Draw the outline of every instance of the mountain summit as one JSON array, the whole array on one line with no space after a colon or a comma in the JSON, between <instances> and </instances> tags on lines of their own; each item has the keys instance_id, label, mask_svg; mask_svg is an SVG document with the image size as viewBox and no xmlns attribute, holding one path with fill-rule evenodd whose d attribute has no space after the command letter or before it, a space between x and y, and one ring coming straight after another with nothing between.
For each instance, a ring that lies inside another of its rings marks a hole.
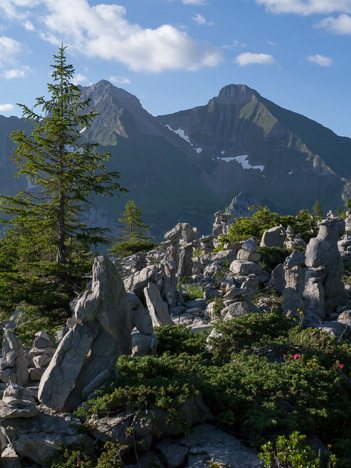
<instances>
[{"instance_id":1,"label":"mountain summit","mask_svg":"<svg viewBox=\"0 0 351 468\"><path fill-rule=\"evenodd\" d=\"M99 113L89 129L82 129L82 138L100 143L102 151L112 152L108 168L121 172L121 184L129 189L129 194L110 200L103 198L96 199L96 223L102 223L101 213L108 218L107 225L115 222L128 200L133 200L142 207L144 218L152 227L155 234L163 232L179 221L194 223L204 232L209 230L214 212L227 206L238 193L245 192L260 203L283 213L295 212L303 208L312 208L317 197L325 210L334 209L351 195L351 139L337 136L332 131L301 115L282 108L261 96L258 92L243 84L231 84L222 88L217 96L210 99L207 104L171 114L154 117L145 110L137 98L125 90L114 86L105 79L91 86L82 88L84 98L91 98L91 104ZM14 128L31 129L23 119L0 117L0 133L3 143L0 147L1 193L12 193L27 184L25 180L13 179L14 165L8 159L13 146L8 137Z\"/></svg>"}]
</instances>

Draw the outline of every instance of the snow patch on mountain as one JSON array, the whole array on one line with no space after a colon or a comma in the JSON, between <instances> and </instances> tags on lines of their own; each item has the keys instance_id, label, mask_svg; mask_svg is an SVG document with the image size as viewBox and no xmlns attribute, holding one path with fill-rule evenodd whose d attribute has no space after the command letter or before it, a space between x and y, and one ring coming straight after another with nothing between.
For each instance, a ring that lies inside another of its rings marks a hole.
<instances>
[{"instance_id":1,"label":"snow patch on mountain","mask_svg":"<svg viewBox=\"0 0 351 468\"><path fill-rule=\"evenodd\" d=\"M264 167L263 165L258 165L254 166L250 165L249 161L247 160L248 156L249 155L238 155L240 156L232 157L218 157L216 158L226 162L237 161L243 168L244 169L254 169L259 170L263 173Z\"/></svg>"},{"instance_id":2,"label":"snow patch on mountain","mask_svg":"<svg viewBox=\"0 0 351 468\"><path fill-rule=\"evenodd\" d=\"M171 126L167 124L166 123L166 127L171 131L175 133L190 144L192 147L193 145L189 137L185 132L184 130L180 128L176 130L171 128Z\"/></svg>"}]
</instances>

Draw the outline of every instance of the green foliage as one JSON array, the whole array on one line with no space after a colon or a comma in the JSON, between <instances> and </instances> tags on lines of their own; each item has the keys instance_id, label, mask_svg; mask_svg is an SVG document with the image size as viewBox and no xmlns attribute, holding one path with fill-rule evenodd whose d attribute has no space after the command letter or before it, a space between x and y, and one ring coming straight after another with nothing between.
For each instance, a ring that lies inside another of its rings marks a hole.
<instances>
[{"instance_id":1,"label":"green foliage","mask_svg":"<svg viewBox=\"0 0 351 468\"><path fill-rule=\"evenodd\" d=\"M104 468L123 467L124 463L122 457L127 452L130 447L116 442L107 442L102 446L98 444L93 448L84 448L72 446L58 448L53 456L45 461L43 466L53 468Z\"/></svg>"},{"instance_id":2,"label":"green foliage","mask_svg":"<svg viewBox=\"0 0 351 468\"><path fill-rule=\"evenodd\" d=\"M34 128L29 136L22 130L13 132L12 137L16 144L12 158L18 169L18 175L25 176L30 183L31 189L18 192L15 196L0 196L0 207L3 217L1 221L10 226L0 246L0 311L7 312L13 310L17 303L24 301L31 305L37 306L41 313L49 314L55 310L63 310L69 313L69 301L81 290L92 263L90 245L107 241L103 229L87 227L81 220L82 213L92 204L94 195L113 195L116 191L126 191L119 183L119 172L109 172L104 164L110 157L109 153L98 154L96 144L82 141L80 131L84 127L89 127L97 113L92 110L85 112L90 100L81 100L81 89L70 82L75 72L73 66L66 63L65 48L61 46L52 66L52 83L48 84L48 98L38 97L34 108L40 108L38 112L21 104L24 118L33 122Z\"/></svg>"},{"instance_id":3,"label":"green foliage","mask_svg":"<svg viewBox=\"0 0 351 468\"><path fill-rule=\"evenodd\" d=\"M109 253L114 256L121 258L129 256L134 254L138 252L147 252L157 247L157 244L151 240L144 239L137 240L123 241L117 242L114 246L109 249Z\"/></svg>"},{"instance_id":4,"label":"green foliage","mask_svg":"<svg viewBox=\"0 0 351 468\"><path fill-rule=\"evenodd\" d=\"M122 234L117 239L117 243L113 245L109 251L114 256L123 257L131 255L137 252L146 252L158 246L147 235L150 229L148 225L143 222L142 218L141 209L137 207L136 203L133 201L128 201L119 221L122 225Z\"/></svg>"},{"instance_id":5,"label":"green foliage","mask_svg":"<svg viewBox=\"0 0 351 468\"><path fill-rule=\"evenodd\" d=\"M345 209L347 210L351 209L351 197L348 197L346 202L345 205Z\"/></svg>"},{"instance_id":6,"label":"green foliage","mask_svg":"<svg viewBox=\"0 0 351 468\"><path fill-rule=\"evenodd\" d=\"M186 353L192 355L203 353L205 351L206 339L209 333L208 331L201 332L196 334L184 325L173 326L167 325L169 326L159 327L155 328L154 332L157 339L157 349L159 354L163 354L167 352L176 355L182 353Z\"/></svg>"},{"instance_id":7,"label":"green foliage","mask_svg":"<svg viewBox=\"0 0 351 468\"><path fill-rule=\"evenodd\" d=\"M321 219L323 218L323 210L320 203L318 199L317 199L312 209L313 213L313 214L316 218Z\"/></svg>"},{"instance_id":8,"label":"green foliage","mask_svg":"<svg viewBox=\"0 0 351 468\"><path fill-rule=\"evenodd\" d=\"M260 263L262 267L270 273L274 270L277 265L284 262L286 258L289 254L289 250L278 247L258 247L258 252L261 256Z\"/></svg>"},{"instance_id":9,"label":"green foliage","mask_svg":"<svg viewBox=\"0 0 351 468\"><path fill-rule=\"evenodd\" d=\"M146 239L147 233L150 229L149 226L144 223L142 219L141 209L137 207L136 203L133 201L128 201L123 212L119 221L123 225L122 232L122 238L126 240L135 240Z\"/></svg>"},{"instance_id":10,"label":"green foliage","mask_svg":"<svg viewBox=\"0 0 351 468\"><path fill-rule=\"evenodd\" d=\"M301 237L307 242L318 233L317 218L311 215L308 210L300 210L296 216L289 215L283 216L269 210L269 208L259 206L251 217L240 217L235 219L235 223L228 228L228 234L222 235L219 239L221 247L225 244L248 239L250 237L262 238L263 232L275 226L282 224L286 229L289 224L294 230L295 234L300 233Z\"/></svg>"},{"instance_id":11,"label":"green foliage","mask_svg":"<svg viewBox=\"0 0 351 468\"><path fill-rule=\"evenodd\" d=\"M196 284L184 283L186 284L182 284L182 287L184 292L188 299L188 300L203 299L204 297L204 289L203 285L194 283Z\"/></svg>"},{"instance_id":12,"label":"green foliage","mask_svg":"<svg viewBox=\"0 0 351 468\"><path fill-rule=\"evenodd\" d=\"M43 331L47 332L51 339L55 342L55 331L58 331L61 327L58 323L64 312L63 310L60 317L59 310L54 314L44 314L36 307L22 302L19 307L21 311L20 314L19 323L16 330L17 335L23 345L29 347L32 345L33 337L37 331Z\"/></svg>"},{"instance_id":13,"label":"green foliage","mask_svg":"<svg viewBox=\"0 0 351 468\"><path fill-rule=\"evenodd\" d=\"M192 257L199 257L202 253L202 251L199 247L199 249L194 249Z\"/></svg>"},{"instance_id":14,"label":"green foliage","mask_svg":"<svg viewBox=\"0 0 351 468\"><path fill-rule=\"evenodd\" d=\"M216 324L217 337L205 344L207 333L200 336L181 326L166 327L157 329L158 355L134 358L121 355L117 364L120 374L119 378L106 386L96 398L78 410L78 415L85 420L129 409L137 412L140 417L157 408L165 411L171 424L176 424L184 431L188 430L181 408L185 402L195 396L201 396L220 426L243 436L255 448L271 440L274 449L273 441L280 435L287 435L299 430L308 436L316 435L326 444L332 443L340 460L340 466L347 467L351 420L351 392L347 375L351 366L351 346L327 335L319 330L302 328L293 320L274 313L262 314L252 313L233 320ZM287 439L291 460L298 460L301 453L299 436ZM278 448L281 453L284 443Z\"/></svg>"},{"instance_id":15,"label":"green foliage","mask_svg":"<svg viewBox=\"0 0 351 468\"><path fill-rule=\"evenodd\" d=\"M306 436L301 434L297 430L287 437L279 435L274 445L272 442L268 442L262 446L262 452L258 454L265 467L270 468L276 467L283 468L321 468L322 466L335 467L337 461L336 456L328 452L323 454L323 456L315 449L306 444Z\"/></svg>"}]
</instances>

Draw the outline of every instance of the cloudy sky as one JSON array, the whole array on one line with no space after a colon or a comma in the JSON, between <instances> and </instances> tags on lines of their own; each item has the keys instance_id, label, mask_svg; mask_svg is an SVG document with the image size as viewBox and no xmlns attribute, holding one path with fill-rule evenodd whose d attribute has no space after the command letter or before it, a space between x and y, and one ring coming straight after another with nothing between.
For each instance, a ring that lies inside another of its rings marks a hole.
<instances>
[{"instance_id":1,"label":"cloudy sky","mask_svg":"<svg viewBox=\"0 0 351 468\"><path fill-rule=\"evenodd\" d=\"M136 95L147 110L154 115L169 113L207 103L210 98L217 95L221 87L231 83L246 84L279 105L307 116L330 128L338 134L351 137L351 0L0 0L0 115L21 115L16 103L34 104L35 97L45 95L53 56L61 43L68 45L67 54L76 71L76 82L85 86L106 79Z\"/></svg>"}]
</instances>

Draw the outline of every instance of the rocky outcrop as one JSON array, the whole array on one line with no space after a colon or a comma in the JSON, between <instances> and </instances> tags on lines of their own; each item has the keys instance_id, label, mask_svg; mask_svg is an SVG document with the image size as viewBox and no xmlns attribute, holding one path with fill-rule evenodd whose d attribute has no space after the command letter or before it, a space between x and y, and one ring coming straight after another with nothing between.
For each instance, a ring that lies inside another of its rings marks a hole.
<instances>
[{"instance_id":1,"label":"rocky outcrop","mask_svg":"<svg viewBox=\"0 0 351 468\"><path fill-rule=\"evenodd\" d=\"M47 406L57 411L74 408L79 405L86 394L88 387L90 392L102 384L106 377L106 372L113 375L116 362L119 354L131 354L131 321L130 310L122 280L115 266L105 257L97 257L94 262L92 284L76 303L74 314L73 326L60 343L49 366L41 379L38 396L39 400Z\"/></svg>"},{"instance_id":2,"label":"rocky outcrop","mask_svg":"<svg viewBox=\"0 0 351 468\"><path fill-rule=\"evenodd\" d=\"M338 241L345 231L345 223L343 219L335 217L330 217L320 222L318 235L310 240L306 250L307 282L304 295L306 299L308 310L313 313L322 318L328 317L338 306L345 305L347 301L347 296L344 285L341 278L344 270L342 258L338 249Z\"/></svg>"},{"instance_id":3,"label":"rocky outcrop","mask_svg":"<svg viewBox=\"0 0 351 468\"><path fill-rule=\"evenodd\" d=\"M0 382L24 385L28 383L29 379L28 362L25 356L23 347L16 335L10 329L5 329L3 334L2 353L2 357L0 360Z\"/></svg>"}]
</instances>

